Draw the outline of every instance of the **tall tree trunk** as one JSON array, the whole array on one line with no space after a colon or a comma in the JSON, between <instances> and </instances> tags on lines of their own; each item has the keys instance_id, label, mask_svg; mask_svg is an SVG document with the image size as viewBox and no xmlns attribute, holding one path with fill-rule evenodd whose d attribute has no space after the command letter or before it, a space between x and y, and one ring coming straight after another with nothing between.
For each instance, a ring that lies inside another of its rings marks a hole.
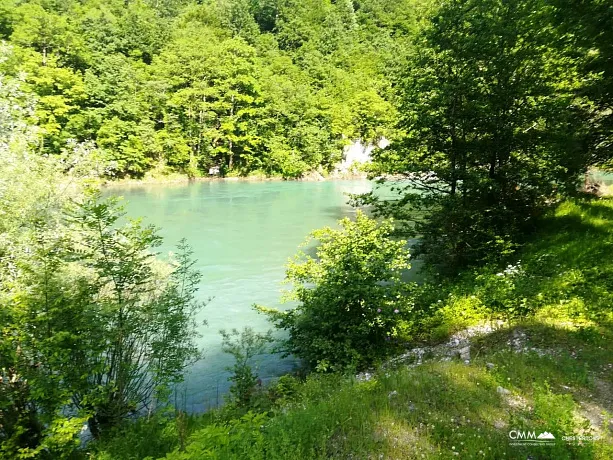
<instances>
[{"instance_id":1,"label":"tall tree trunk","mask_svg":"<svg viewBox=\"0 0 613 460\"><path fill-rule=\"evenodd\" d=\"M228 142L229 154L229 160L228 169L231 170L233 166L233 155L234 157L233 148L233 142L231 138L231 136ZM232 103L230 109L230 119L233 119L234 113L234 95L231 96L231 101Z\"/></svg>"}]
</instances>

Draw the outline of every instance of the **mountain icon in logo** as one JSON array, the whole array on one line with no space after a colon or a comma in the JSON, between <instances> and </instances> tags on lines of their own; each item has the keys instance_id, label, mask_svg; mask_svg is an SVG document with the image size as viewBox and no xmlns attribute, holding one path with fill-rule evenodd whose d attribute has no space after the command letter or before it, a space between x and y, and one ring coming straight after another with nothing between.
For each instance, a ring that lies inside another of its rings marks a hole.
<instances>
[{"instance_id":1,"label":"mountain icon in logo","mask_svg":"<svg viewBox=\"0 0 613 460\"><path fill-rule=\"evenodd\" d=\"M555 436L552 434L546 431L538 435L537 439L544 440L555 440Z\"/></svg>"}]
</instances>

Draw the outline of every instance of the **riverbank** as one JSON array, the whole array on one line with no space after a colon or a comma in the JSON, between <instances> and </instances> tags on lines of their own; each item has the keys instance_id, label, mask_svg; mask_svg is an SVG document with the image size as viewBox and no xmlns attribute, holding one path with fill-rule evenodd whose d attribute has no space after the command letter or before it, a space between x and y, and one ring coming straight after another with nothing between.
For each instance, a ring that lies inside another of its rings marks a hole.
<instances>
[{"instance_id":1,"label":"riverbank","mask_svg":"<svg viewBox=\"0 0 613 460\"><path fill-rule=\"evenodd\" d=\"M97 460L139 458L199 459L374 458L398 459L471 458L613 459L613 362L612 262L609 251L613 242L613 199L565 201L543 221L533 240L504 272L488 266L437 287L431 310L427 315L416 313L414 340L417 346L392 363L359 378L339 375L312 375L303 382L289 376L262 391L259 405L246 414L227 407L197 417L171 412L124 427L120 435L92 445L91 457ZM540 441L523 442L518 433L544 434Z\"/></svg>"},{"instance_id":2,"label":"riverbank","mask_svg":"<svg viewBox=\"0 0 613 460\"><path fill-rule=\"evenodd\" d=\"M332 180L365 180L368 175L364 172L358 171L338 172L324 175L316 171L311 171L298 178L285 178L281 176L268 176L261 174L254 174L246 176L228 176L224 177L212 176L191 177L185 174L175 172L162 174L154 172L148 172L141 178L124 178L113 180L100 180L99 185L104 188L112 188L135 187L153 185L162 185L185 184L193 182L209 182L213 181L230 182L267 182L290 181L307 181L312 182Z\"/></svg>"}]
</instances>

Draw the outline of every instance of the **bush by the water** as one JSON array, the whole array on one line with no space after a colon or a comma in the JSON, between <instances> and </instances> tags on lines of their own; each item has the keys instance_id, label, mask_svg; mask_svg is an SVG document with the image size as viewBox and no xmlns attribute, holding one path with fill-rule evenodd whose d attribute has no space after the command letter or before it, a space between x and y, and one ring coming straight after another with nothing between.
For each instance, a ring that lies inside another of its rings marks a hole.
<instances>
[{"instance_id":1,"label":"bush by the water","mask_svg":"<svg viewBox=\"0 0 613 460\"><path fill-rule=\"evenodd\" d=\"M258 307L262 312L266 313L278 328L287 330L290 338L285 342L286 351L299 357L312 369L319 371L343 370L348 367L359 368L372 364L393 350L390 344L401 336L403 320L414 310L411 292L413 285L401 281L401 275L410 267L407 241L392 239L393 226L390 221L378 223L358 210L355 220L345 219L340 221L340 229L325 228L314 232L303 245L308 248L313 239L319 243L314 256L308 255L308 249L301 251L289 265L287 271L287 278L294 286L289 298L300 302L299 306L288 311L279 311Z\"/></svg>"}]
</instances>

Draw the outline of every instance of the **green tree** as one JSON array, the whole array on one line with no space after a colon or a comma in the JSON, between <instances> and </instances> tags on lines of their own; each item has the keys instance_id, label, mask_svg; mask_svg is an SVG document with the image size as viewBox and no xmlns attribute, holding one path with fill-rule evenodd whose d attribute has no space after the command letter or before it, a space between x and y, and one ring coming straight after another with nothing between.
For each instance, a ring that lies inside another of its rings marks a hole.
<instances>
[{"instance_id":1,"label":"green tree","mask_svg":"<svg viewBox=\"0 0 613 460\"><path fill-rule=\"evenodd\" d=\"M25 75L23 88L38 96L34 118L40 128L43 141L40 150L49 153L59 153L68 139L78 137L78 133L71 132L70 125L72 119L81 113L86 99L85 86L80 72L75 72L70 68L61 66L55 55L49 55L44 66L40 61L40 53L32 53L28 50L23 55L23 62L18 69ZM78 140L86 140L82 138Z\"/></svg>"},{"instance_id":2,"label":"green tree","mask_svg":"<svg viewBox=\"0 0 613 460\"><path fill-rule=\"evenodd\" d=\"M358 92L349 104L351 119L350 123L352 134L351 138L361 140L366 143L376 144L385 134L396 118L393 105L387 101L374 89Z\"/></svg>"},{"instance_id":3,"label":"green tree","mask_svg":"<svg viewBox=\"0 0 613 460\"><path fill-rule=\"evenodd\" d=\"M405 133L392 147L379 153L377 174L400 176L402 180L395 184L398 199L381 203L378 211L411 221L421 236L420 249L433 263L451 270L489 258L495 259L508 253L534 225L535 219L560 191L576 189L578 177L586 169L586 157L572 138L566 109L571 103L572 95L562 83L570 74L551 45L552 29L546 26L549 12L538 0L511 2L493 1L456 1L445 3L433 16L412 56L409 67L399 85L401 97L399 128Z\"/></svg>"},{"instance_id":4,"label":"green tree","mask_svg":"<svg viewBox=\"0 0 613 460\"><path fill-rule=\"evenodd\" d=\"M150 250L161 241L152 228L144 228L137 222L119 225L120 214L113 202L100 202L95 195L83 195L87 178L96 176L95 150L88 146L71 145L58 156L42 156L32 151L37 141L37 132L25 122L36 108L14 82L3 77L0 84L0 214L12 217L0 220L0 320L0 428L1 454L10 458L30 458L37 455L61 458L79 447L77 436L87 419L95 435L132 413L137 413L168 395L170 385L181 380L184 367L199 355L194 340L196 333L195 316L201 305L193 300L200 276L194 271L189 249L182 242L173 266L156 260Z\"/></svg>"},{"instance_id":5,"label":"green tree","mask_svg":"<svg viewBox=\"0 0 613 460\"><path fill-rule=\"evenodd\" d=\"M103 150L109 162L113 162L115 174L119 176L129 175L139 177L152 167L169 160L172 154L166 152L159 144L155 134L156 118L161 113L165 96L155 93L156 88L151 88L149 67L139 62L135 62L121 54L112 54L108 56L100 56L92 66L86 71L84 80L87 92L87 108L81 112L79 117L72 117L68 127L80 134L80 138L95 138L99 147Z\"/></svg>"},{"instance_id":6,"label":"green tree","mask_svg":"<svg viewBox=\"0 0 613 460\"><path fill-rule=\"evenodd\" d=\"M286 351L299 357L310 367L319 371L340 370L350 366L361 368L370 365L391 350L387 342L400 335L403 321L412 310L411 285L401 281L402 272L410 267L406 241L392 239L393 225L388 221L379 224L359 211L354 222L347 218L340 221L341 229L326 228L314 231L303 246L307 246L314 240L319 241L314 258L301 250L287 268L287 279L294 287L288 299L300 301L299 306L286 312L257 307L272 320L276 327L290 332L286 344Z\"/></svg>"},{"instance_id":7,"label":"green tree","mask_svg":"<svg viewBox=\"0 0 613 460\"><path fill-rule=\"evenodd\" d=\"M48 10L38 3L27 2L20 5L15 11L17 18L11 36L11 41L19 45L33 48L40 53L42 65L46 65L47 57L53 53L64 56L69 62L77 56L82 44L78 35L74 31L66 16Z\"/></svg>"},{"instance_id":8,"label":"green tree","mask_svg":"<svg viewBox=\"0 0 613 460\"><path fill-rule=\"evenodd\" d=\"M13 25L15 21L16 11L15 13L16 5L15 0L8 0L0 4L0 35L3 39L7 39L11 34L13 30Z\"/></svg>"},{"instance_id":9,"label":"green tree","mask_svg":"<svg viewBox=\"0 0 613 460\"><path fill-rule=\"evenodd\" d=\"M212 36L193 28L187 31L164 52L156 65L158 74L170 84L165 121L165 129L173 130L178 124L192 149L190 163L191 167L219 164L230 171L236 168L255 169L258 159L256 153L259 141L253 119L257 118L259 109L259 86L256 77L255 50L239 38L219 42Z\"/></svg>"},{"instance_id":10,"label":"green tree","mask_svg":"<svg viewBox=\"0 0 613 460\"><path fill-rule=\"evenodd\" d=\"M231 31L233 36L241 37L252 44L259 32L257 24L252 14L251 9L250 0L217 0L217 5L219 9L220 18L224 27Z\"/></svg>"},{"instance_id":11,"label":"green tree","mask_svg":"<svg viewBox=\"0 0 613 460\"><path fill-rule=\"evenodd\" d=\"M609 168L613 167L613 118L611 104L613 97L613 10L609 2L601 0L552 0L547 2L554 7L552 18L558 33L557 39L554 43L566 57L578 63L579 70L573 88L578 99L574 104L582 109L583 120L585 124L583 141L588 149L592 164ZM582 105L578 103L586 98Z\"/></svg>"},{"instance_id":12,"label":"green tree","mask_svg":"<svg viewBox=\"0 0 613 460\"><path fill-rule=\"evenodd\" d=\"M279 13L279 10L282 0L250 0L251 8L254 18L262 32L271 32L275 30L277 18Z\"/></svg>"},{"instance_id":13,"label":"green tree","mask_svg":"<svg viewBox=\"0 0 613 460\"><path fill-rule=\"evenodd\" d=\"M269 64L262 68L261 80L263 104L258 122L258 131L263 142L262 155L262 164L264 171L270 174L281 174L285 177L298 178L304 173L322 167L327 170L339 159L342 148L340 133L332 131L333 119L330 100L310 80L309 76L296 65L292 63L290 58L275 49L269 51L263 60Z\"/></svg>"},{"instance_id":14,"label":"green tree","mask_svg":"<svg viewBox=\"0 0 613 460\"><path fill-rule=\"evenodd\" d=\"M417 21L414 7L423 0L404 0L400 6L390 0L371 0L364 2L317 0L302 2L283 0L161 0L9 1L0 6L0 32L15 50L14 56L0 64L0 70L15 77L26 71L27 90L38 96L36 123L42 128L43 138L39 153L60 153L68 140L95 142L108 161L107 175L114 177L141 177L150 170L175 169L195 177L215 164L225 173L243 175L253 172L296 178L310 171L331 171L340 158L345 140L366 136L373 139L389 131L389 125L396 115L391 106L390 76L400 64L391 65L401 54Z\"/></svg>"},{"instance_id":15,"label":"green tree","mask_svg":"<svg viewBox=\"0 0 613 460\"><path fill-rule=\"evenodd\" d=\"M189 247L183 241L179 246L174 269L165 275L156 272L155 255L150 250L160 244L161 240L152 227L143 227L136 221L118 228L117 223L122 214L112 202L102 202L95 196L85 200L72 218L79 238L74 255L81 265L91 272L92 281L87 284L94 297L90 300L98 318L99 333L92 340L81 359L75 359L72 365L88 377L75 392L73 400L77 407L92 414L89 425L94 435L99 435L104 429L115 425L128 415L138 413L157 399L163 399L170 385L182 380L184 367L200 355L194 341L197 325L194 317L202 305L193 299L201 276L194 270Z\"/></svg>"},{"instance_id":16,"label":"green tree","mask_svg":"<svg viewBox=\"0 0 613 460\"><path fill-rule=\"evenodd\" d=\"M68 162L62 157L44 157L32 152L38 142L37 131L26 122L35 113L34 101L21 91L17 82L0 76L0 215L11 217L0 219L0 343L0 453L3 458L59 457L78 448L77 436L85 420L81 417L68 417L62 411L70 402L71 390L66 382L71 381L70 359L66 359L76 333L87 329L91 318L81 308L80 285L65 269L61 254L67 251L67 236L62 224L67 202L79 197L82 180L93 170L78 161L86 163L89 150L75 147Z\"/></svg>"},{"instance_id":17,"label":"green tree","mask_svg":"<svg viewBox=\"0 0 613 460\"><path fill-rule=\"evenodd\" d=\"M139 59L146 63L150 63L153 58L167 41L169 37L168 21L160 16L156 11L145 3L139 1L126 4L117 22L117 26L119 51L128 56Z\"/></svg>"}]
</instances>

